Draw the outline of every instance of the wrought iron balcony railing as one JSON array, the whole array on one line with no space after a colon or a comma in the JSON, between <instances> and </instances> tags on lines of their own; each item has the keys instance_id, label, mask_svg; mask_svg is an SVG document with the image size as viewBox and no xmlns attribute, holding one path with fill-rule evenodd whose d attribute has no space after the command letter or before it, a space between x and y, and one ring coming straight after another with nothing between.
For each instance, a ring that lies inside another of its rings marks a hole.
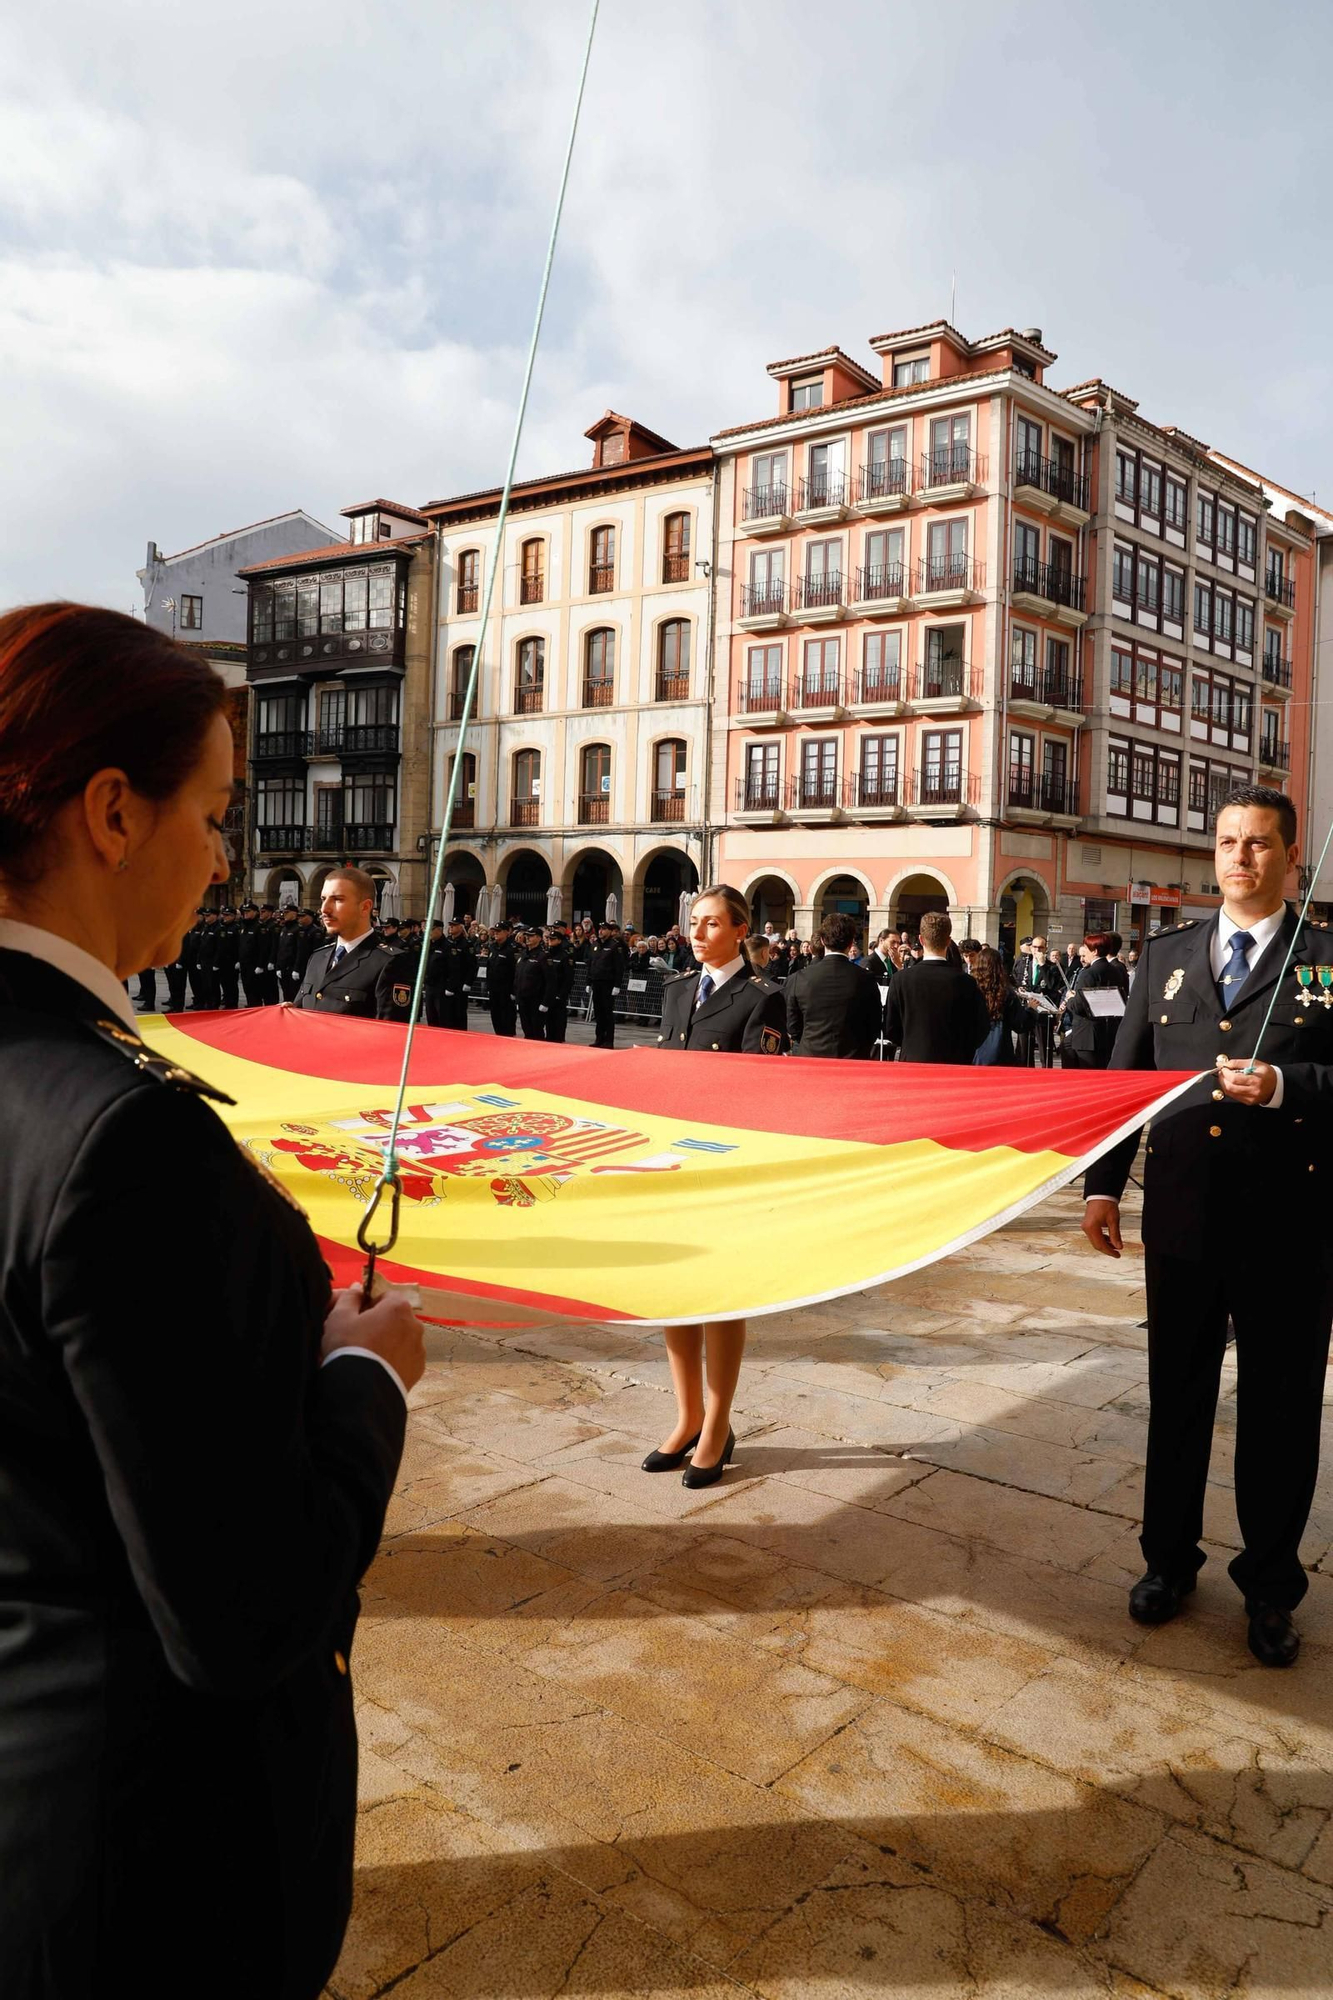
<instances>
[{"instance_id":1,"label":"wrought iron balcony railing","mask_svg":"<svg viewBox=\"0 0 1333 2000\"><path fill-rule=\"evenodd\" d=\"M858 475L857 488L858 502L908 496L912 490L910 464L906 457L892 457L886 460L862 464Z\"/></svg>"},{"instance_id":2,"label":"wrought iron balcony railing","mask_svg":"<svg viewBox=\"0 0 1333 2000\"><path fill-rule=\"evenodd\" d=\"M784 483L754 486L744 490L742 512L743 521L784 517L789 511L790 494L788 487Z\"/></svg>"},{"instance_id":3,"label":"wrought iron balcony railing","mask_svg":"<svg viewBox=\"0 0 1333 2000\"><path fill-rule=\"evenodd\" d=\"M1015 484L1040 490L1059 500L1086 512L1088 508L1088 479L1076 474L1056 461L1033 452L1021 451L1017 455L1015 469Z\"/></svg>"},{"instance_id":4,"label":"wrought iron balcony railing","mask_svg":"<svg viewBox=\"0 0 1333 2000\"><path fill-rule=\"evenodd\" d=\"M960 442L929 451L922 456L920 463L920 486L928 491L935 488L963 484L979 484L984 482L986 475L986 461L968 446Z\"/></svg>"},{"instance_id":5,"label":"wrought iron balcony railing","mask_svg":"<svg viewBox=\"0 0 1333 2000\"><path fill-rule=\"evenodd\" d=\"M856 574L855 602L872 602L904 597L910 594L910 569L900 561L858 567Z\"/></svg>"}]
</instances>

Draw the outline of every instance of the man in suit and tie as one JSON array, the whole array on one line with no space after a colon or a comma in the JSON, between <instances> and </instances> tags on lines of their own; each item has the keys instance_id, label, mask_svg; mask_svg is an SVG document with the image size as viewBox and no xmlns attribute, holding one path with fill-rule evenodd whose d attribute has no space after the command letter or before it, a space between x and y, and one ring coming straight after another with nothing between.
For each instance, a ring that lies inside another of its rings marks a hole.
<instances>
[{"instance_id":1,"label":"man in suit and tie","mask_svg":"<svg viewBox=\"0 0 1333 2000\"><path fill-rule=\"evenodd\" d=\"M826 955L808 967L800 978L789 981L786 990L787 1031L796 1054L813 1057L872 1059L882 1026L882 1008L879 986L871 971L852 963L848 954L855 947L857 932L853 917L837 911L824 918L819 929Z\"/></svg>"},{"instance_id":2,"label":"man in suit and tie","mask_svg":"<svg viewBox=\"0 0 1333 2000\"><path fill-rule=\"evenodd\" d=\"M1228 1568L1245 1601L1250 1651L1266 1666L1289 1666L1300 1648L1291 1615L1308 1588L1298 1553L1316 1482L1333 1296L1333 1235L1328 1226L1327 1183L1333 1164L1333 940L1287 908L1283 886L1299 860L1295 808L1280 791L1251 785L1232 792L1217 813L1214 868L1224 901L1215 918L1158 933L1144 947L1109 1067L1207 1072L1151 1122L1145 1156L1143 1226L1148 1308L1150 1414L1141 1545L1147 1571L1130 1593L1130 1615L1148 1625L1174 1618L1201 1569L1204 1494L1228 1320L1234 1325L1238 1365L1235 1500L1243 1547ZM1095 1248L1116 1257L1122 1248L1118 1203L1139 1143L1135 1133L1093 1165L1086 1178L1085 1232ZM1260 1061L1253 1059L1271 1002Z\"/></svg>"},{"instance_id":3,"label":"man in suit and tie","mask_svg":"<svg viewBox=\"0 0 1333 2000\"><path fill-rule=\"evenodd\" d=\"M364 871L350 866L338 868L326 878L321 899L321 915L331 941L312 953L293 1006L311 1010L372 1019L405 1019L415 969L404 954L385 948L373 926L374 882Z\"/></svg>"},{"instance_id":4,"label":"man in suit and tie","mask_svg":"<svg viewBox=\"0 0 1333 2000\"><path fill-rule=\"evenodd\" d=\"M909 975L894 978L885 1009L885 1036L900 1050L900 1060L930 1063L969 1064L992 1024L979 986L969 973L949 962L947 952L953 928L946 912L932 911L922 916L919 935L924 957Z\"/></svg>"}]
</instances>

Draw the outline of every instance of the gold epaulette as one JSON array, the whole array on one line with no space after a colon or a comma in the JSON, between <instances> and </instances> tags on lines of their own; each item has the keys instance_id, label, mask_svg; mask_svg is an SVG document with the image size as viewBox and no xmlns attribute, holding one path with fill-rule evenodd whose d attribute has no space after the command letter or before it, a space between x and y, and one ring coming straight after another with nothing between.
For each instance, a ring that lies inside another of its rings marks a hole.
<instances>
[{"instance_id":1,"label":"gold epaulette","mask_svg":"<svg viewBox=\"0 0 1333 2000\"><path fill-rule=\"evenodd\" d=\"M133 1063L137 1070L161 1083L225 1104L234 1104L235 1100L190 1071L157 1053L137 1035L113 1019L101 1018L88 1023L93 1032L107 1044Z\"/></svg>"}]
</instances>

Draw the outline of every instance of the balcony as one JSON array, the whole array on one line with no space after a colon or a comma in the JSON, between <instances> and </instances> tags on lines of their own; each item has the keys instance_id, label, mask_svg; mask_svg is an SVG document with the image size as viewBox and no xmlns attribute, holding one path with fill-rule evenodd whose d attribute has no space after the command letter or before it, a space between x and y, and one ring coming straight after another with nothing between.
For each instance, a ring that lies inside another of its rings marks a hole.
<instances>
[{"instance_id":1,"label":"balcony","mask_svg":"<svg viewBox=\"0 0 1333 2000\"><path fill-rule=\"evenodd\" d=\"M1078 626L1085 622L1085 581L1061 565L1040 562L1030 557L1015 557L1013 573L1013 602L1016 608L1027 610L1048 618L1053 616L1057 621Z\"/></svg>"},{"instance_id":2,"label":"balcony","mask_svg":"<svg viewBox=\"0 0 1333 2000\"><path fill-rule=\"evenodd\" d=\"M977 602L984 588L985 566L963 554L921 558L917 566L916 594L931 597L931 610L959 606Z\"/></svg>"},{"instance_id":3,"label":"balcony","mask_svg":"<svg viewBox=\"0 0 1333 2000\"><path fill-rule=\"evenodd\" d=\"M456 830L466 830L474 828L476 823L476 809L474 800L459 798L455 800L451 818L451 829Z\"/></svg>"},{"instance_id":4,"label":"balcony","mask_svg":"<svg viewBox=\"0 0 1333 2000\"><path fill-rule=\"evenodd\" d=\"M759 823L776 824L783 815L785 794L782 782L776 773L759 776L745 776L737 779L735 789L735 812L737 816L751 819Z\"/></svg>"},{"instance_id":5,"label":"balcony","mask_svg":"<svg viewBox=\"0 0 1333 2000\"><path fill-rule=\"evenodd\" d=\"M862 772L853 776L850 782L849 809L858 816L886 821L904 818L905 810L896 771L886 776L870 775Z\"/></svg>"},{"instance_id":6,"label":"balcony","mask_svg":"<svg viewBox=\"0 0 1333 2000\"><path fill-rule=\"evenodd\" d=\"M1261 672L1264 683L1284 695L1289 695L1292 688L1292 677L1293 671L1291 658L1265 653L1261 665Z\"/></svg>"},{"instance_id":7,"label":"balcony","mask_svg":"<svg viewBox=\"0 0 1333 2000\"><path fill-rule=\"evenodd\" d=\"M738 622L742 630L757 631L779 628L787 622L788 610L788 592L784 582L768 582L757 586L743 586L741 592L741 614Z\"/></svg>"},{"instance_id":8,"label":"balcony","mask_svg":"<svg viewBox=\"0 0 1333 2000\"><path fill-rule=\"evenodd\" d=\"M614 564L595 564L590 565L588 590L590 594L605 594L613 592L615 587L615 571Z\"/></svg>"},{"instance_id":9,"label":"balcony","mask_svg":"<svg viewBox=\"0 0 1333 2000\"><path fill-rule=\"evenodd\" d=\"M1260 744L1258 759L1260 765L1268 769L1285 773L1291 770L1291 745L1273 738L1263 737Z\"/></svg>"},{"instance_id":10,"label":"balcony","mask_svg":"<svg viewBox=\"0 0 1333 2000\"><path fill-rule=\"evenodd\" d=\"M659 670L655 684L655 699L659 702L679 702L688 700L690 693L690 683L688 674L671 674Z\"/></svg>"},{"instance_id":11,"label":"balcony","mask_svg":"<svg viewBox=\"0 0 1333 2000\"><path fill-rule=\"evenodd\" d=\"M1294 617L1295 601L1295 590L1293 582L1270 570L1265 575L1264 591L1270 608L1279 616L1288 618Z\"/></svg>"},{"instance_id":12,"label":"balcony","mask_svg":"<svg viewBox=\"0 0 1333 2000\"><path fill-rule=\"evenodd\" d=\"M525 800L515 800L510 803L509 826L516 828L527 828L536 827L540 822L540 801L536 798Z\"/></svg>"},{"instance_id":13,"label":"balcony","mask_svg":"<svg viewBox=\"0 0 1333 2000\"><path fill-rule=\"evenodd\" d=\"M1009 705L1012 713L1022 718L1043 721L1053 720L1057 713L1083 720L1083 681L1080 673L1048 668L1029 675L1022 671L1012 672L1009 687Z\"/></svg>"},{"instance_id":14,"label":"balcony","mask_svg":"<svg viewBox=\"0 0 1333 2000\"><path fill-rule=\"evenodd\" d=\"M312 829L304 824L268 824L254 826L253 843L256 855L284 856L306 852L311 844Z\"/></svg>"},{"instance_id":15,"label":"balcony","mask_svg":"<svg viewBox=\"0 0 1333 2000\"><path fill-rule=\"evenodd\" d=\"M827 474L801 479L795 512L797 521L807 525L836 521L845 516L848 500L848 482L842 474Z\"/></svg>"},{"instance_id":16,"label":"balcony","mask_svg":"<svg viewBox=\"0 0 1333 2000\"><path fill-rule=\"evenodd\" d=\"M304 729L256 733L253 744L253 759L255 763L301 760L311 754L312 735Z\"/></svg>"},{"instance_id":17,"label":"balcony","mask_svg":"<svg viewBox=\"0 0 1333 2000\"><path fill-rule=\"evenodd\" d=\"M580 825L604 825L610 822L610 799L606 793L597 792L592 794L581 794L579 798L579 810L578 817Z\"/></svg>"},{"instance_id":18,"label":"balcony","mask_svg":"<svg viewBox=\"0 0 1333 2000\"><path fill-rule=\"evenodd\" d=\"M964 444L959 443L925 453L921 458L918 496L937 502L950 502L972 497L985 482L987 471L986 461Z\"/></svg>"},{"instance_id":19,"label":"balcony","mask_svg":"<svg viewBox=\"0 0 1333 2000\"><path fill-rule=\"evenodd\" d=\"M1008 816L1019 821L1044 823L1055 817L1078 819L1078 781L1046 772L1038 773L1028 766L1012 763L1009 767L1006 801Z\"/></svg>"},{"instance_id":20,"label":"balcony","mask_svg":"<svg viewBox=\"0 0 1333 2000\"><path fill-rule=\"evenodd\" d=\"M792 686L792 707L807 721L833 719L843 706L843 682L840 674L821 670L802 673L795 677Z\"/></svg>"},{"instance_id":21,"label":"balcony","mask_svg":"<svg viewBox=\"0 0 1333 2000\"><path fill-rule=\"evenodd\" d=\"M582 693L582 706L586 709L608 708L614 705L614 682L609 679L584 679Z\"/></svg>"},{"instance_id":22,"label":"balcony","mask_svg":"<svg viewBox=\"0 0 1333 2000\"><path fill-rule=\"evenodd\" d=\"M803 623L829 623L845 618L847 611L845 580L840 571L808 575L797 579L792 588L792 612Z\"/></svg>"},{"instance_id":23,"label":"balcony","mask_svg":"<svg viewBox=\"0 0 1333 2000\"><path fill-rule=\"evenodd\" d=\"M903 615L911 609L910 567L900 562L857 567L855 588L849 605L857 614L868 616L896 617Z\"/></svg>"},{"instance_id":24,"label":"balcony","mask_svg":"<svg viewBox=\"0 0 1333 2000\"><path fill-rule=\"evenodd\" d=\"M543 711L544 691L543 683L539 682L534 684L522 685L516 688L514 706L516 714L523 715L539 714Z\"/></svg>"},{"instance_id":25,"label":"balcony","mask_svg":"<svg viewBox=\"0 0 1333 2000\"><path fill-rule=\"evenodd\" d=\"M981 673L959 658L950 657L937 661L925 661L917 667L912 699L925 714L962 713L979 701L981 692Z\"/></svg>"},{"instance_id":26,"label":"balcony","mask_svg":"<svg viewBox=\"0 0 1333 2000\"><path fill-rule=\"evenodd\" d=\"M1087 478L1076 474L1053 460L1035 453L1018 452L1015 465L1015 497L1023 499L1025 504L1074 525L1084 525L1089 518L1089 492Z\"/></svg>"},{"instance_id":27,"label":"balcony","mask_svg":"<svg viewBox=\"0 0 1333 2000\"><path fill-rule=\"evenodd\" d=\"M960 767L946 762L940 766L915 771L912 776L909 804L913 816L920 819L958 819L966 809L976 804L977 784L971 775Z\"/></svg>"},{"instance_id":28,"label":"balcony","mask_svg":"<svg viewBox=\"0 0 1333 2000\"><path fill-rule=\"evenodd\" d=\"M341 829L341 848L346 854L387 852L393 848L393 823L344 823ZM455 806L455 824L461 824L457 816L459 808Z\"/></svg>"},{"instance_id":29,"label":"balcony","mask_svg":"<svg viewBox=\"0 0 1333 2000\"><path fill-rule=\"evenodd\" d=\"M898 666L890 669L882 668L860 669L854 674L852 700L854 706L879 709L884 712L901 713L906 705L906 678Z\"/></svg>"},{"instance_id":30,"label":"balcony","mask_svg":"<svg viewBox=\"0 0 1333 2000\"><path fill-rule=\"evenodd\" d=\"M520 581L519 601L521 605L539 604L544 601L544 572L537 571L524 574Z\"/></svg>"},{"instance_id":31,"label":"balcony","mask_svg":"<svg viewBox=\"0 0 1333 2000\"><path fill-rule=\"evenodd\" d=\"M790 494L785 484L749 487L743 491L742 521L747 533L759 535L786 531L791 527Z\"/></svg>"},{"instance_id":32,"label":"balcony","mask_svg":"<svg viewBox=\"0 0 1333 2000\"><path fill-rule=\"evenodd\" d=\"M1079 788L1077 779L1042 773L1039 796L1042 810L1054 818L1065 817L1075 821L1079 816Z\"/></svg>"},{"instance_id":33,"label":"balcony","mask_svg":"<svg viewBox=\"0 0 1333 2000\"><path fill-rule=\"evenodd\" d=\"M794 816L829 824L841 816L850 794L850 787L834 773L801 771L791 780L787 811Z\"/></svg>"},{"instance_id":34,"label":"balcony","mask_svg":"<svg viewBox=\"0 0 1333 2000\"><path fill-rule=\"evenodd\" d=\"M691 575L689 554L667 553L664 559L662 579L664 583L689 583Z\"/></svg>"},{"instance_id":35,"label":"balcony","mask_svg":"<svg viewBox=\"0 0 1333 2000\"><path fill-rule=\"evenodd\" d=\"M685 793L679 790L653 791L651 802L651 819L653 823L685 823Z\"/></svg>"},{"instance_id":36,"label":"balcony","mask_svg":"<svg viewBox=\"0 0 1333 2000\"><path fill-rule=\"evenodd\" d=\"M912 497L911 469L907 458L901 457L861 465L857 480L857 506L861 511L872 514L888 514L901 511L909 505Z\"/></svg>"},{"instance_id":37,"label":"balcony","mask_svg":"<svg viewBox=\"0 0 1333 2000\"><path fill-rule=\"evenodd\" d=\"M341 731L341 755L350 756L374 754L397 756L400 750L400 733L398 724L348 724Z\"/></svg>"},{"instance_id":38,"label":"balcony","mask_svg":"<svg viewBox=\"0 0 1333 2000\"><path fill-rule=\"evenodd\" d=\"M760 720L775 723L787 720L787 688L785 680L781 676L765 675L744 678L737 682L735 714L753 724Z\"/></svg>"},{"instance_id":39,"label":"balcony","mask_svg":"<svg viewBox=\"0 0 1333 2000\"><path fill-rule=\"evenodd\" d=\"M479 594L479 585L473 584L459 584L457 591L456 614L461 615L475 614L478 610Z\"/></svg>"},{"instance_id":40,"label":"balcony","mask_svg":"<svg viewBox=\"0 0 1333 2000\"><path fill-rule=\"evenodd\" d=\"M309 754L313 756L340 756L343 748L344 726L340 723L322 725L317 731Z\"/></svg>"}]
</instances>

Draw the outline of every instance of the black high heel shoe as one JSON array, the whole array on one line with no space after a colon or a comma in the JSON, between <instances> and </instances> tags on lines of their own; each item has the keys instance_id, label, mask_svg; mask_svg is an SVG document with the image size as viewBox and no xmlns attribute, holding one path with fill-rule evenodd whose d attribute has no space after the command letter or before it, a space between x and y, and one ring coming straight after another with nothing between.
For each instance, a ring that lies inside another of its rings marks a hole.
<instances>
[{"instance_id":1,"label":"black high heel shoe","mask_svg":"<svg viewBox=\"0 0 1333 2000\"><path fill-rule=\"evenodd\" d=\"M700 1431L692 1438L678 1450L673 1452L654 1450L643 1461L641 1469L650 1473L676 1470L699 1442Z\"/></svg>"},{"instance_id":2,"label":"black high heel shoe","mask_svg":"<svg viewBox=\"0 0 1333 2000\"><path fill-rule=\"evenodd\" d=\"M688 1488L703 1488L717 1482L721 1477L734 1452L735 1444L734 1433L729 1429L726 1444L719 1460L713 1465L704 1467L694 1464L682 1475L682 1484Z\"/></svg>"}]
</instances>

